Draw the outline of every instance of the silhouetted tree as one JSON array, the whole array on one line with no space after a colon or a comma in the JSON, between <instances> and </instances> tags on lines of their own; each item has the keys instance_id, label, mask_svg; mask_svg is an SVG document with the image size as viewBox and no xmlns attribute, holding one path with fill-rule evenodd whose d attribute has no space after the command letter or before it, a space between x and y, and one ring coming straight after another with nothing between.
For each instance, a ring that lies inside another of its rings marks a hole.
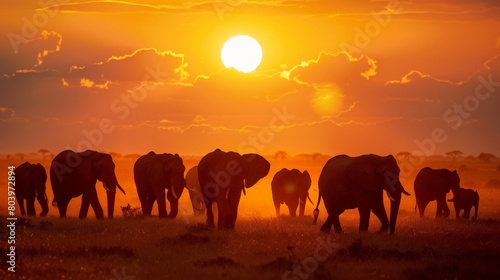
<instances>
[{"instance_id":1,"label":"silhouetted tree","mask_svg":"<svg viewBox=\"0 0 500 280\"><path fill-rule=\"evenodd\" d=\"M314 153L311 155L311 159L314 161L322 158L323 156L323 154L319 153Z\"/></svg>"},{"instance_id":2,"label":"silhouetted tree","mask_svg":"<svg viewBox=\"0 0 500 280\"><path fill-rule=\"evenodd\" d=\"M399 152L396 156L397 159L406 160L408 160L413 156L411 152Z\"/></svg>"},{"instance_id":3,"label":"silhouetted tree","mask_svg":"<svg viewBox=\"0 0 500 280\"><path fill-rule=\"evenodd\" d=\"M45 159L46 155L47 154L51 152L47 149L41 149L37 151L39 152L37 153L40 153L42 157L42 159Z\"/></svg>"},{"instance_id":4,"label":"silhouetted tree","mask_svg":"<svg viewBox=\"0 0 500 280\"><path fill-rule=\"evenodd\" d=\"M277 151L273 156L274 159L277 160L284 160L288 158L289 156L287 152L285 151Z\"/></svg>"},{"instance_id":5,"label":"silhouetted tree","mask_svg":"<svg viewBox=\"0 0 500 280\"><path fill-rule=\"evenodd\" d=\"M128 154L124 156L125 159L134 160L138 159L141 155L139 154Z\"/></svg>"},{"instance_id":6,"label":"silhouetted tree","mask_svg":"<svg viewBox=\"0 0 500 280\"><path fill-rule=\"evenodd\" d=\"M458 150L453 150L455 151L452 151L445 153L446 156L451 157L453 161L456 161L457 157L462 156L464 153L463 152Z\"/></svg>"},{"instance_id":7,"label":"silhouetted tree","mask_svg":"<svg viewBox=\"0 0 500 280\"><path fill-rule=\"evenodd\" d=\"M118 159L122 157L123 156L119 153L113 152L108 153L111 155L113 159Z\"/></svg>"},{"instance_id":8,"label":"silhouetted tree","mask_svg":"<svg viewBox=\"0 0 500 280\"><path fill-rule=\"evenodd\" d=\"M492 160L497 158L497 157L490 153L480 153L477 158L482 161L486 163L490 163L491 161Z\"/></svg>"}]
</instances>

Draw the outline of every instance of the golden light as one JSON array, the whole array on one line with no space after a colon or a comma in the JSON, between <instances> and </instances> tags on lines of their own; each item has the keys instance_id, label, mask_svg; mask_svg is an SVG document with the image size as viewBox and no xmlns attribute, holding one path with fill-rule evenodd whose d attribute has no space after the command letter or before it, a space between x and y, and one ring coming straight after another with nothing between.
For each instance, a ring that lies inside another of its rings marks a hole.
<instances>
[{"instance_id":1,"label":"golden light","mask_svg":"<svg viewBox=\"0 0 500 280\"><path fill-rule=\"evenodd\" d=\"M245 35L238 35L233 37L226 41L222 48L221 53L221 59L223 63L226 68L233 68L239 71L244 73L248 73L253 71L260 65L262 58L262 50L260 44L256 40L249 36Z\"/></svg>"},{"instance_id":2,"label":"golden light","mask_svg":"<svg viewBox=\"0 0 500 280\"><path fill-rule=\"evenodd\" d=\"M311 104L315 111L321 115L327 117L332 115L338 112L341 107L342 101L343 98L338 89L334 86L329 85L327 86L316 86L316 91L314 96L311 101Z\"/></svg>"}]
</instances>

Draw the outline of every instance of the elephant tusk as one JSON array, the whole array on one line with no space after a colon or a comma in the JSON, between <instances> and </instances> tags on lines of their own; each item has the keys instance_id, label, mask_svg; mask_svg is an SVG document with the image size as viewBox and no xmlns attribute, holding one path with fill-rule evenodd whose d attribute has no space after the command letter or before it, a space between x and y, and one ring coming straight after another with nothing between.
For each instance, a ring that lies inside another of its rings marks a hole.
<instances>
[{"instance_id":1,"label":"elephant tusk","mask_svg":"<svg viewBox=\"0 0 500 280\"><path fill-rule=\"evenodd\" d=\"M408 193L404 188L402 191L402 193L408 196L412 195L409 193Z\"/></svg>"},{"instance_id":2,"label":"elephant tusk","mask_svg":"<svg viewBox=\"0 0 500 280\"><path fill-rule=\"evenodd\" d=\"M118 184L117 185L118 189L120 189L124 195L126 194L123 188Z\"/></svg>"},{"instance_id":3,"label":"elephant tusk","mask_svg":"<svg viewBox=\"0 0 500 280\"><path fill-rule=\"evenodd\" d=\"M175 191L175 187L173 186L172 185L171 190L173 195L175 199L179 199L178 198Z\"/></svg>"},{"instance_id":4,"label":"elephant tusk","mask_svg":"<svg viewBox=\"0 0 500 280\"><path fill-rule=\"evenodd\" d=\"M106 183L103 182L103 187L108 191L112 191L107 187Z\"/></svg>"},{"instance_id":5,"label":"elephant tusk","mask_svg":"<svg viewBox=\"0 0 500 280\"><path fill-rule=\"evenodd\" d=\"M243 190L242 188L243 192L243 194L246 196L245 186L244 188L243 186Z\"/></svg>"},{"instance_id":6,"label":"elephant tusk","mask_svg":"<svg viewBox=\"0 0 500 280\"><path fill-rule=\"evenodd\" d=\"M390 193L391 192L386 191L388 197L391 201L395 202L396 200L394 198Z\"/></svg>"}]
</instances>

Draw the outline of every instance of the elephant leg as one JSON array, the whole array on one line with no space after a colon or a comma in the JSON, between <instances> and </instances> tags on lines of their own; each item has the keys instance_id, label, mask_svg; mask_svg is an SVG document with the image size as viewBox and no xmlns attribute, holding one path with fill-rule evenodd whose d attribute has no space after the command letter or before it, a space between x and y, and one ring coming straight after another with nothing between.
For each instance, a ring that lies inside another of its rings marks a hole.
<instances>
[{"instance_id":1,"label":"elephant leg","mask_svg":"<svg viewBox=\"0 0 500 280\"><path fill-rule=\"evenodd\" d=\"M84 193L82 196L82 201L80 210L79 214L79 218L82 219L86 218L88 213L88 211L90 204L89 197L87 193Z\"/></svg>"},{"instance_id":2,"label":"elephant leg","mask_svg":"<svg viewBox=\"0 0 500 280\"><path fill-rule=\"evenodd\" d=\"M93 209L97 219L101 219L104 217L104 213L99 201L97 194L97 192L95 188L91 188L91 189L88 193L88 197L90 204L91 205Z\"/></svg>"},{"instance_id":3,"label":"elephant leg","mask_svg":"<svg viewBox=\"0 0 500 280\"><path fill-rule=\"evenodd\" d=\"M236 220L238 215L238 208L241 197L241 190L237 190L239 191L234 191L229 193L228 197L229 207L230 212L227 218L226 227L226 229L234 229Z\"/></svg>"},{"instance_id":4,"label":"elephant leg","mask_svg":"<svg viewBox=\"0 0 500 280\"><path fill-rule=\"evenodd\" d=\"M154 204L155 200L153 197L147 197L143 200L145 200L143 208L143 215L147 216L151 216L152 208Z\"/></svg>"},{"instance_id":5,"label":"elephant leg","mask_svg":"<svg viewBox=\"0 0 500 280\"><path fill-rule=\"evenodd\" d=\"M190 199L192 204L194 215L198 216L199 215L203 215L205 212L205 204L202 197L201 193L189 190Z\"/></svg>"},{"instance_id":6,"label":"elephant leg","mask_svg":"<svg viewBox=\"0 0 500 280\"><path fill-rule=\"evenodd\" d=\"M36 216L35 208L34 203L35 203L35 199L34 195L32 198L31 196L27 198L26 201L27 214L31 216Z\"/></svg>"},{"instance_id":7,"label":"elephant leg","mask_svg":"<svg viewBox=\"0 0 500 280\"><path fill-rule=\"evenodd\" d=\"M170 190L167 193L167 198L170 203L170 214L166 217L170 218L174 218L177 216L178 212L178 199L175 198Z\"/></svg>"},{"instance_id":8,"label":"elephant leg","mask_svg":"<svg viewBox=\"0 0 500 280\"><path fill-rule=\"evenodd\" d=\"M161 188L155 188L154 192L156 201L157 201L159 217L162 218L167 218L166 201L165 193L165 189Z\"/></svg>"},{"instance_id":9,"label":"elephant leg","mask_svg":"<svg viewBox=\"0 0 500 280\"><path fill-rule=\"evenodd\" d=\"M456 217L456 219L459 219L460 215L460 209L459 204L458 206L456 202L454 202L454 206Z\"/></svg>"},{"instance_id":10,"label":"elephant leg","mask_svg":"<svg viewBox=\"0 0 500 280\"><path fill-rule=\"evenodd\" d=\"M446 202L446 194L443 195L438 197L437 200L437 208L436 217L443 217L445 218L449 216L450 212Z\"/></svg>"},{"instance_id":11,"label":"elephant leg","mask_svg":"<svg viewBox=\"0 0 500 280\"><path fill-rule=\"evenodd\" d=\"M328 216L325 222L320 229L321 231L325 233L329 233L330 232L333 220L331 216L332 215L328 215Z\"/></svg>"},{"instance_id":12,"label":"elephant leg","mask_svg":"<svg viewBox=\"0 0 500 280\"><path fill-rule=\"evenodd\" d=\"M275 210L276 214L276 217L280 217L280 203L276 201L274 201Z\"/></svg>"},{"instance_id":13,"label":"elephant leg","mask_svg":"<svg viewBox=\"0 0 500 280\"><path fill-rule=\"evenodd\" d=\"M212 205L213 203L212 201L208 201L206 205L207 217L206 226L209 228L215 228L214 217Z\"/></svg>"},{"instance_id":14,"label":"elephant leg","mask_svg":"<svg viewBox=\"0 0 500 280\"><path fill-rule=\"evenodd\" d=\"M217 197L218 215L218 221L217 225L218 229L224 229L226 226L226 222L228 218L230 210L229 205L228 199L226 197L226 192L221 191Z\"/></svg>"},{"instance_id":15,"label":"elephant leg","mask_svg":"<svg viewBox=\"0 0 500 280\"><path fill-rule=\"evenodd\" d=\"M296 212L298 205L299 204L294 202L296 201L293 202L289 204L288 205L289 211L289 215L292 217L296 217Z\"/></svg>"},{"instance_id":16,"label":"elephant leg","mask_svg":"<svg viewBox=\"0 0 500 280\"><path fill-rule=\"evenodd\" d=\"M470 205L468 205L464 207L464 212L463 217L469 219L470 217L470 213L472 206Z\"/></svg>"},{"instance_id":17,"label":"elephant leg","mask_svg":"<svg viewBox=\"0 0 500 280\"><path fill-rule=\"evenodd\" d=\"M61 218L65 218L66 216L67 211L67 207L69 203L70 200L66 200L62 201L57 201L57 208L59 209L60 217Z\"/></svg>"},{"instance_id":18,"label":"elephant leg","mask_svg":"<svg viewBox=\"0 0 500 280\"><path fill-rule=\"evenodd\" d=\"M386 211L385 210L383 203L377 203L372 209L372 211L376 217L380 220L381 224L381 228L380 228L379 232L386 232L389 230L389 226L390 226Z\"/></svg>"},{"instance_id":19,"label":"elephant leg","mask_svg":"<svg viewBox=\"0 0 500 280\"><path fill-rule=\"evenodd\" d=\"M26 215L26 213L24 205L24 199L19 197L17 197L17 200L20 207L19 206L21 213L21 215L24 216Z\"/></svg>"},{"instance_id":20,"label":"elephant leg","mask_svg":"<svg viewBox=\"0 0 500 280\"><path fill-rule=\"evenodd\" d=\"M40 216L45 217L43 216L47 216L48 212L48 206L46 196L44 195L39 194L37 197L37 200L42 208L42 212L41 212Z\"/></svg>"},{"instance_id":21,"label":"elephant leg","mask_svg":"<svg viewBox=\"0 0 500 280\"><path fill-rule=\"evenodd\" d=\"M329 214L327 219L320 229L321 231L325 233L329 233L331 229L332 224L333 224L335 232L339 233L343 233L340 222L339 215L344 212L344 210L340 210L338 211L332 211L332 214Z\"/></svg>"},{"instance_id":22,"label":"elephant leg","mask_svg":"<svg viewBox=\"0 0 500 280\"><path fill-rule=\"evenodd\" d=\"M299 216L304 216L306 201L307 197L303 199L300 199L299 208Z\"/></svg>"},{"instance_id":23,"label":"elephant leg","mask_svg":"<svg viewBox=\"0 0 500 280\"><path fill-rule=\"evenodd\" d=\"M366 206L360 206L359 205L358 210L360 217L359 231L362 232L366 232L368 229L370 213L370 208Z\"/></svg>"},{"instance_id":24,"label":"elephant leg","mask_svg":"<svg viewBox=\"0 0 500 280\"><path fill-rule=\"evenodd\" d=\"M424 215L425 209L430 201L425 201L421 203L418 203L419 215L420 213L420 218L424 218Z\"/></svg>"},{"instance_id":25,"label":"elephant leg","mask_svg":"<svg viewBox=\"0 0 500 280\"><path fill-rule=\"evenodd\" d=\"M139 194L139 199L141 204L141 208L142 210L143 216L150 216L151 214L151 210L148 206L148 200L146 196L141 194Z\"/></svg>"}]
</instances>

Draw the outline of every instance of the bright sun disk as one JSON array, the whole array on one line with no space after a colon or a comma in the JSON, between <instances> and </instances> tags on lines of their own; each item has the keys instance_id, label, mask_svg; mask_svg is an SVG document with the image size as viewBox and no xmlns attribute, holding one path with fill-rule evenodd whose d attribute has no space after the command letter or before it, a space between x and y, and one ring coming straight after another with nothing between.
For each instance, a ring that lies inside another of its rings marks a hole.
<instances>
[{"instance_id":1,"label":"bright sun disk","mask_svg":"<svg viewBox=\"0 0 500 280\"><path fill-rule=\"evenodd\" d=\"M223 63L226 68L234 68L239 71L244 73L248 73L254 71L258 67L261 62L262 58L262 50L260 44L256 40L249 36L245 35L238 35L233 37L226 41L222 48L221 53L221 59Z\"/></svg>"}]
</instances>

